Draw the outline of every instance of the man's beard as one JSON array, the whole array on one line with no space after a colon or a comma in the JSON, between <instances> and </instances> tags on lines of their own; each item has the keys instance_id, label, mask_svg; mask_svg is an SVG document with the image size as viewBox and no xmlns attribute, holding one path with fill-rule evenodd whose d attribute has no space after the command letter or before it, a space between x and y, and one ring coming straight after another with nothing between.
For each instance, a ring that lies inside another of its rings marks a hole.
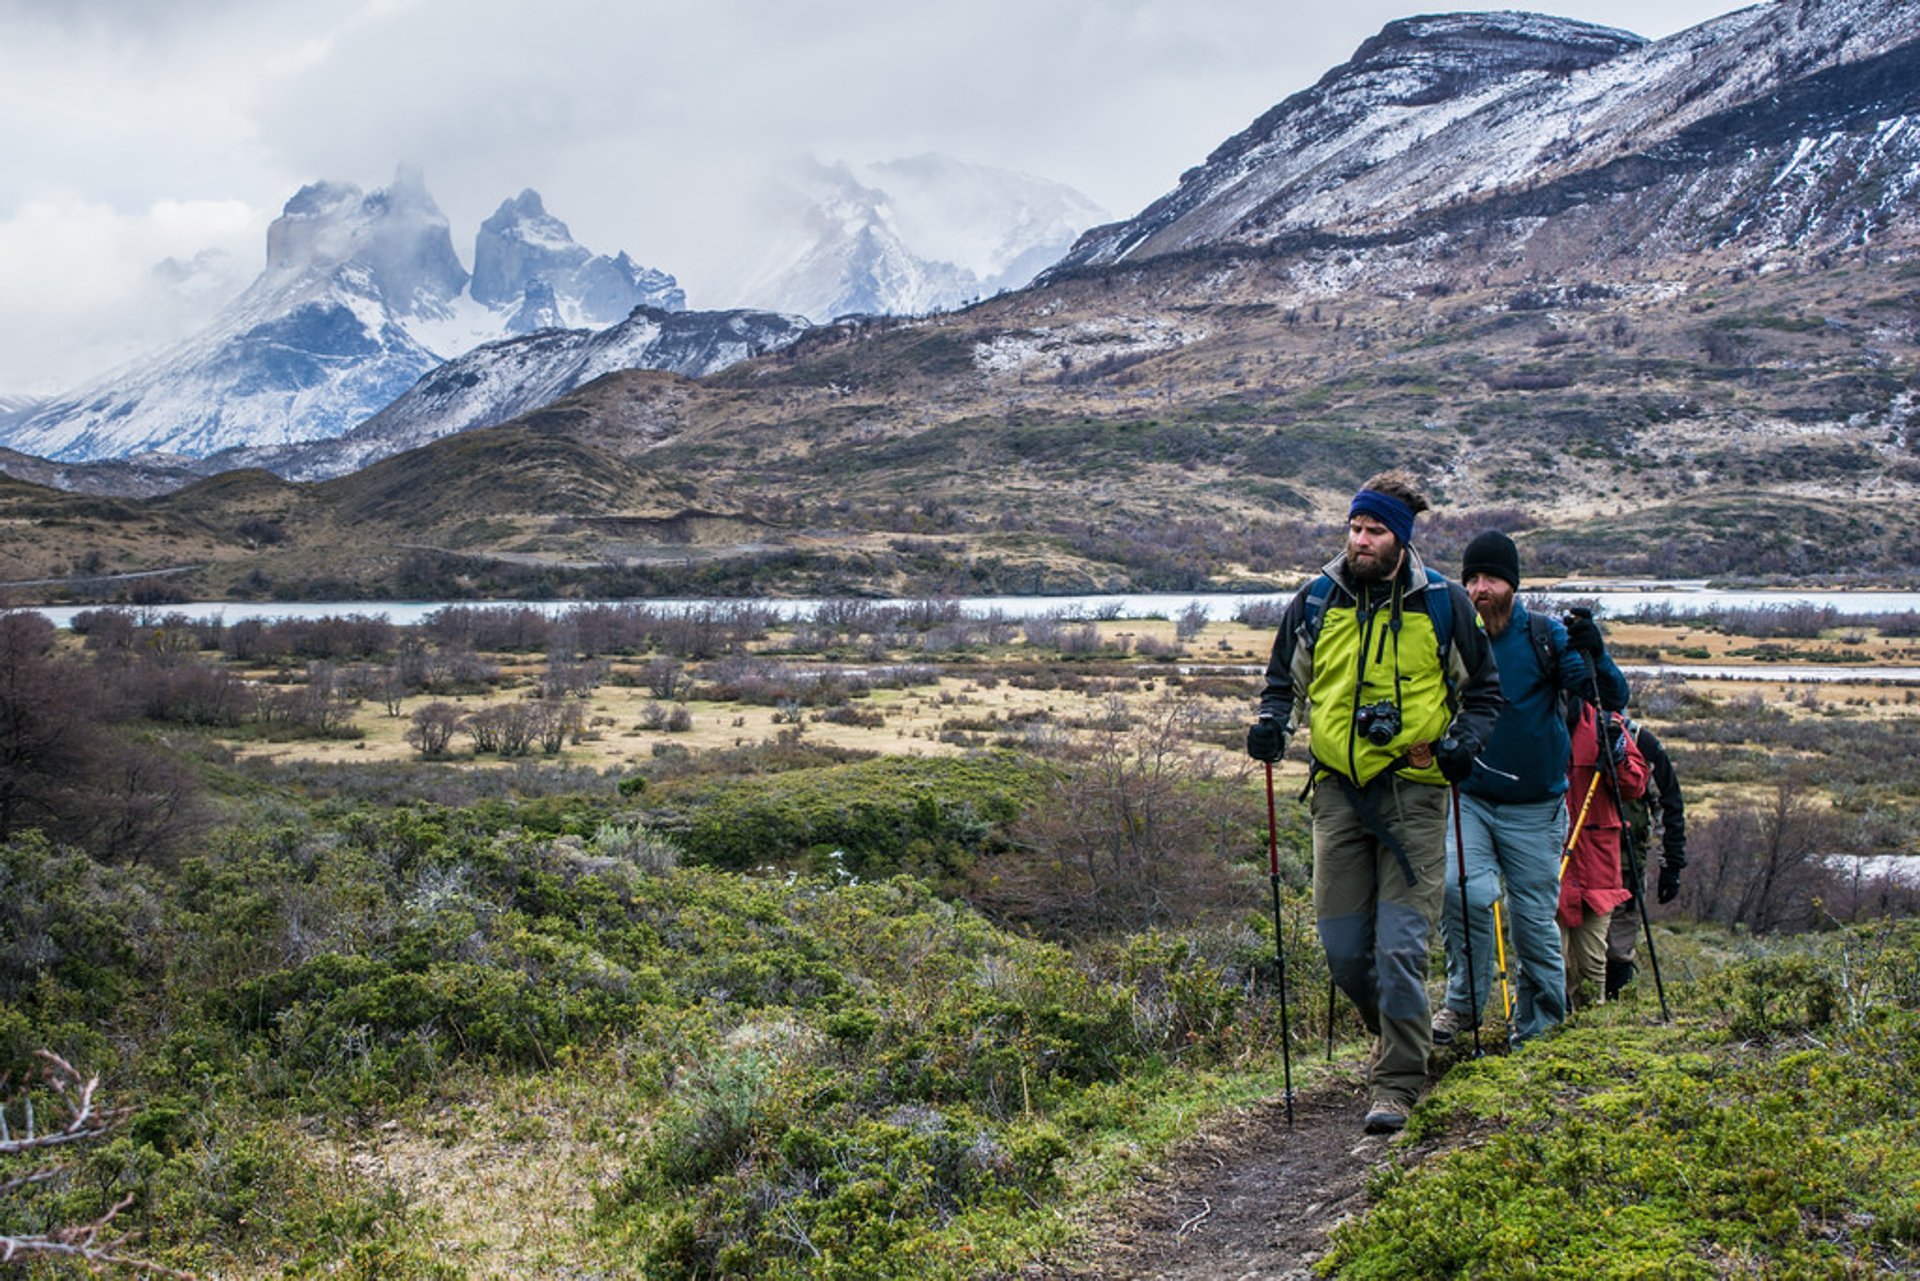
<instances>
[{"instance_id":1,"label":"man's beard","mask_svg":"<svg viewBox=\"0 0 1920 1281\"><path fill-rule=\"evenodd\" d=\"M1379 557L1366 556L1349 548L1348 554L1348 568L1356 580L1365 583L1377 583L1389 580L1398 568L1401 558L1401 549L1396 542L1390 554Z\"/></svg>"},{"instance_id":2,"label":"man's beard","mask_svg":"<svg viewBox=\"0 0 1920 1281\"><path fill-rule=\"evenodd\" d=\"M1504 596L1489 596L1483 601L1477 598L1474 603L1481 616L1484 629L1489 636L1497 636L1503 633L1510 622L1516 597L1509 594Z\"/></svg>"}]
</instances>

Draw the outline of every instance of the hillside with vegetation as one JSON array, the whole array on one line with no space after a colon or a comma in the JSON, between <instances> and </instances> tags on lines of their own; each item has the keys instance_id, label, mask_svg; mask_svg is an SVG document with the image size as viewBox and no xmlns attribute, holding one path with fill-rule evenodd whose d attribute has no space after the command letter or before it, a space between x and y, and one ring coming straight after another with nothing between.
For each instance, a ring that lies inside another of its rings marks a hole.
<instances>
[{"instance_id":1,"label":"hillside with vegetation","mask_svg":"<svg viewBox=\"0 0 1920 1281\"><path fill-rule=\"evenodd\" d=\"M1199 1204L1143 1244L1138 1188L1240 1155L1194 1145L1277 1110L1282 1074L1263 784L1238 751L1264 620L988 617L842 601L788 623L753 608L451 608L410 629L368 617L262 624L100 610L59 635L32 614L0 614L0 1047L10 1132L58 1133L85 1077L99 1072L100 1112L80 1143L0 1151L0 1235L26 1250L111 1216L88 1249L201 1275L1104 1276L1214 1245ZM1869 682L1815 688L1668 678L1635 689L1688 787L1692 857L1679 900L1655 913L1672 1022L1643 989L1522 1053L1436 1062L1436 1087L1405 1140L1368 1140L1363 1211L1312 1248L1340 1276L1641 1271L1674 1276L1914 1268L1913 1043L1920 1004L1913 882L1843 856L1912 856L1911 691ZM1303 1149L1319 1114L1343 1154L1360 1140L1351 1077L1364 1047L1352 1012L1330 1007L1308 899L1305 821L1284 803L1279 825L1291 1043ZM1779 610L1616 623L1623 659L1689 652L1883 665L1915 661L1912 615L1853 620ZM1277 783L1290 796L1305 769L1290 757Z\"/></svg>"},{"instance_id":2,"label":"hillside with vegetation","mask_svg":"<svg viewBox=\"0 0 1920 1281\"><path fill-rule=\"evenodd\" d=\"M1920 444L1910 412L1920 350L1920 279L1912 265L1880 253L1848 262L1667 280L1442 288L1403 298L1364 292L1298 305L1270 301L1283 286L1258 263L1182 261L1133 272L1121 301L1106 283L1070 280L1048 290L1042 323L1030 298L995 301L958 315L829 331L700 384L652 372L612 375L514 424L454 436L333 482L297 486L260 473L232 473L156 499L89 498L13 483L0 496L11 517L0 530L19 600L820 594L891 594L1230 589L1284 584L1317 563L1325 529L1363 477L1387 464L1411 467L1433 487L1440 529L1516 528L1538 573L1848 582L1910 582ZM182 572L132 580L113 576L157 568Z\"/></svg>"}]
</instances>

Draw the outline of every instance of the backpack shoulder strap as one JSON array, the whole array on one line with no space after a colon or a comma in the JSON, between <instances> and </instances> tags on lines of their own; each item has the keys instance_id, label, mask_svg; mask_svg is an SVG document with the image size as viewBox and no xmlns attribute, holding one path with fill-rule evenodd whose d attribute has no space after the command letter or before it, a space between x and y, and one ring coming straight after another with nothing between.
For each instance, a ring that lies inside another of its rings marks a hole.
<instances>
[{"instance_id":1,"label":"backpack shoulder strap","mask_svg":"<svg viewBox=\"0 0 1920 1281\"><path fill-rule=\"evenodd\" d=\"M1443 670L1446 668L1452 640L1454 614L1448 581L1443 574L1429 567L1425 569L1426 577L1425 603L1435 634Z\"/></svg>"},{"instance_id":2,"label":"backpack shoulder strap","mask_svg":"<svg viewBox=\"0 0 1920 1281\"><path fill-rule=\"evenodd\" d=\"M1555 646L1549 620L1545 615L1531 611L1527 614L1529 635L1543 676L1555 690L1556 705L1562 718L1571 726L1574 718L1569 695L1559 684L1559 651Z\"/></svg>"},{"instance_id":3,"label":"backpack shoulder strap","mask_svg":"<svg viewBox=\"0 0 1920 1281\"><path fill-rule=\"evenodd\" d=\"M1542 614L1530 611L1528 615L1529 634L1543 673L1552 678L1558 675L1558 652L1555 647L1549 620Z\"/></svg>"},{"instance_id":4,"label":"backpack shoulder strap","mask_svg":"<svg viewBox=\"0 0 1920 1281\"><path fill-rule=\"evenodd\" d=\"M1310 583L1306 594L1303 619L1296 644L1304 644L1310 651L1315 644L1327 606L1336 584L1329 574L1321 573Z\"/></svg>"}]
</instances>

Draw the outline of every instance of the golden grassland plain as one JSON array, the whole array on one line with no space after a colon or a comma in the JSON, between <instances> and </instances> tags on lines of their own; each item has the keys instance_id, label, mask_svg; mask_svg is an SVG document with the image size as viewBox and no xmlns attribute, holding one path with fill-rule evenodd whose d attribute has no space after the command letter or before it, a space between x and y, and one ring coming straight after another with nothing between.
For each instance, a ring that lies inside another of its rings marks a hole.
<instances>
[{"instance_id":1,"label":"golden grassland plain","mask_svg":"<svg viewBox=\"0 0 1920 1281\"><path fill-rule=\"evenodd\" d=\"M920 662L940 673L934 683L875 688L856 702L879 725L835 723L813 708L788 709L700 698L698 683L684 704L691 723L681 731L644 727L649 714L665 706L643 686L619 680L638 660L615 660L610 678L583 700L582 730L565 744L559 759L596 768L641 766L668 745L695 752L746 746L798 731L810 742L893 755L949 756L1026 732L1085 730L1118 723L1178 699L1191 705L1184 720L1194 747L1237 757L1237 735L1257 699L1272 632L1238 623L1213 622L1181 644L1167 619L1121 619L1096 623L1110 655L1144 639L1167 654L1077 665L1018 642L968 654L963 662L932 660L902 650L871 666ZM1920 718L1920 687L1860 680L1802 681L1765 679L1753 651L1762 649L1767 663L1815 664L1838 675L1850 668L1920 665L1920 641L1843 627L1821 638L1761 642L1692 625L1636 624L1610 626L1610 643L1619 661L1635 669L1699 663L1755 669L1753 678L1672 677L1688 695L1720 703L1765 705L1805 717L1835 712L1879 718ZM449 701L465 712L527 696L543 667L539 658L501 655L502 687L486 695L409 697L390 715L376 702L361 703L352 719L352 737L282 741L236 739L230 744L238 756L293 761L364 763L418 759L405 737L413 712L430 702ZM761 649L794 668L860 669L862 662L782 654L783 633L775 632ZM1078 669L1099 673L1050 689L1007 680L1007 673L1044 667L1070 675ZM464 739L456 738L451 761L485 769L498 762L462 750ZM1302 774L1304 766L1290 756L1282 771ZM1636 710L1658 728L1662 716Z\"/></svg>"}]
</instances>

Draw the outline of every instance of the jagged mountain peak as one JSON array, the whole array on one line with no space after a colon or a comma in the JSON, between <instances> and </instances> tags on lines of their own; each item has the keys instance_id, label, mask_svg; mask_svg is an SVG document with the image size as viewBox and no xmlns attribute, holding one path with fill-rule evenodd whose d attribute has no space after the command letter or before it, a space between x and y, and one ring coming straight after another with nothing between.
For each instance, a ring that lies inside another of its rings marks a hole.
<instances>
[{"instance_id":1,"label":"jagged mountain peak","mask_svg":"<svg viewBox=\"0 0 1920 1281\"><path fill-rule=\"evenodd\" d=\"M503 203L482 224L476 236L471 294L475 301L492 308L512 308L506 332L523 334L547 326L602 326L617 323L636 307L685 308L685 295L671 275L635 263L623 250L615 256L595 255L575 241L566 223L548 211L539 193L530 188Z\"/></svg>"},{"instance_id":2,"label":"jagged mountain peak","mask_svg":"<svg viewBox=\"0 0 1920 1281\"><path fill-rule=\"evenodd\" d=\"M267 269L253 290L271 293L316 286L344 272L365 273L364 289L397 316L441 317L465 288L469 277L453 249L449 222L427 189L421 170L401 165L391 186L368 193L349 183L315 182L298 190L268 230Z\"/></svg>"},{"instance_id":3,"label":"jagged mountain peak","mask_svg":"<svg viewBox=\"0 0 1920 1281\"><path fill-rule=\"evenodd\" d=\"M77 461L162 452L196 458L236 447L267 448L338 436L381 409L444 359L514 333L561 327L601 328L622 321L637 307L684 308L684 296L670 275L640 266L625 254L598 257L579 245L530 188L506 203L477 237L478 259L497 289L479 298L453 246L450 227L417 168L400 166L391 185L369 192L346 182L316 181L298 189L268 229L265 270L207 328L162 353L0 424L0 442L45 457Z\"/></svg>"}]
</instances>

